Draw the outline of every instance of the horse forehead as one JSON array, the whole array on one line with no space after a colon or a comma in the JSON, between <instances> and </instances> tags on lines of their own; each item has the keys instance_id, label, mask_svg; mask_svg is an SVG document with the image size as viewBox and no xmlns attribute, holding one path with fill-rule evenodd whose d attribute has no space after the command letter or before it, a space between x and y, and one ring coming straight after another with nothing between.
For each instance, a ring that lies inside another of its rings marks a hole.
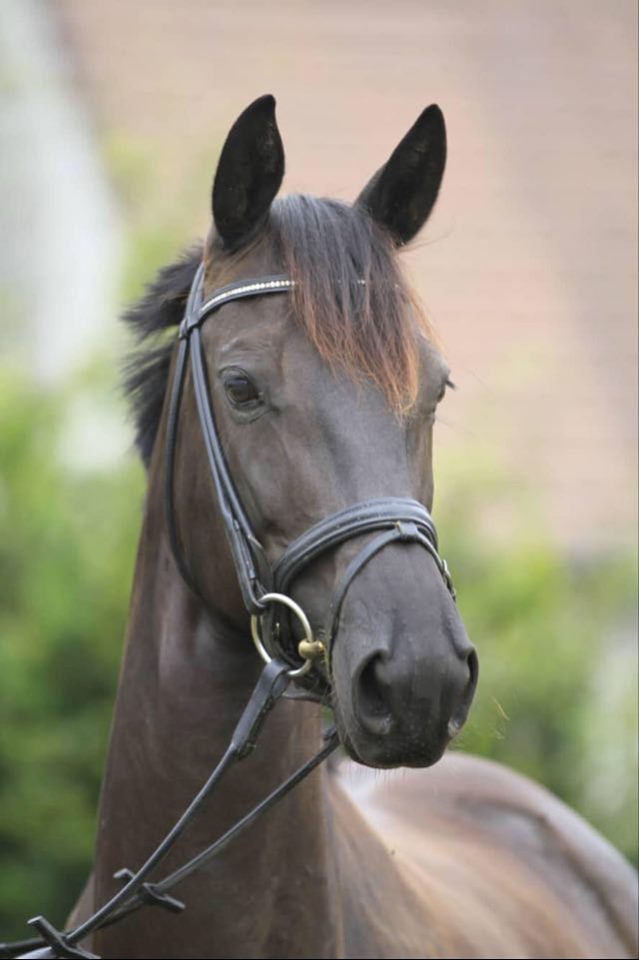
<instances>
[{"instance_id":1,"label":"horse forehead","mask_svg":"<svg viewBox=\"0 0 639 960\"><path fill-rule=\"evenodd\" d=\"M436 343L422 334L417 334L418 351L420 360L421 376L424 380L435 381L438 386L445 380L450 373L450 366L445 356Z\"/></svg>"},{"instance_id":2,"label":"horse forehead","mask_svg":"<svg viewBox=\"0 0 639 960\"><path fill-rule=\"evenodd\" d=\"M284 292L281 296L253 297L228 303L203 327L212 351L211 358L218 367L228 363L245 361L278 379L280 388L297 397L303 410L310 404L330 415L339 403L348 403L352 412L359 411L367 419L378 414L384 418L393 413L377 389L369 383L365 375L353 377L340 369L339 361L326 363L291 309L290 294ZM420 358L420 395L417 399L416 409L436 396L450 369L437 345L415 328Z\"/></svg>"},{"instance_id":3,"label":"horse forehead","mask_svg":"<svg viewBox=\"0 0 639 960\"><path fill-rule=\"evenodd\" d=\"M227 303L203 325L203 330L205 341L212 352L211 357L222 362L231 356L243 354L266 357L279 355L282 351L287 337L290 320L286 295L279 297L258 297Z\"/></svg>"}]
</instances>

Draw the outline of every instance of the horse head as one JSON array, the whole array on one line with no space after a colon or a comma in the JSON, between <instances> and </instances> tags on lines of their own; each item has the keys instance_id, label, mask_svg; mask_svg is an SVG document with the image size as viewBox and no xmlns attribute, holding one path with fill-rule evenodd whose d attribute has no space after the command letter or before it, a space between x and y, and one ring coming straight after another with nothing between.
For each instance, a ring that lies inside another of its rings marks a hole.
<instances>
[{"instance_id":1,"label":"horse head","mask_svg":"<svg viewBox=\"0 0 639 960\"><path fill-rule=\"evenodd\" d=\"M284 153L271 97L262 97L246 109L233 126L224 146L214 180L211 230L206 242L197 295L201 304L221 304L202 326L194 312L202 358L198 380L212 418L231 492L240 505L249 533L243 552L250 554L263 582L287 568L287 594L305 612L323 655L299 682L311 696L330 698L343 744L354 759L376 767L435 763L465 720L476 686L477 662L452 594L429 515L433 497L432 436L436 409L450 376L418 303L401 274L396 251L420 230L435 203L445 164L445 126L438 107L428 107L352 205L304 196L277 197L284 172ZM170 518L184 571L208 608L224 623L236 656L255 656L253 649L237 636L249 633L245 598L231 556L234 535L211 482L196 399L198 377L189 370L173 413L178 438L170 437ZM272 610L262 623L284 647L286 634L296 642L305 631ZM303 554L309 529L313 543L329 538L329 547L308 550L305 563L289 563L292 553ZM283 277L282 296L253 295L252 285L272 283ZM377 511L384 515L376 528L360 520ZM348 537L334 536L341 523L348 528Z\"/></svg>"}]
</instances>

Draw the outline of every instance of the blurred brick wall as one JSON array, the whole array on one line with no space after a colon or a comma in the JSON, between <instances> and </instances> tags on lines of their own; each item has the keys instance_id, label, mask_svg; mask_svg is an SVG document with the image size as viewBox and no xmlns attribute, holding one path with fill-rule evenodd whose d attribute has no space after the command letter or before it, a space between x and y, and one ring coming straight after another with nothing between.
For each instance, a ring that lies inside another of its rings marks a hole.
<instances>
[{"instance_id":1,"label":"blurred brick wall","mask_svg":"<svg viewBox=\"0 0 639 960\"><path fill-rule=\"evenodd\" d=\"M153 161L155 186L166 197L202 196L192 213L194 234L205 232L210 181L223 136L240 110L260 93L274 92L287 154L286 188L351 199L428 102L441 104L449 130L449 165L440 202L416 249L407 255L413 275L444 342L460 389L446 403L438 430L442 483L466 450L478 451L533 482L542 506L542 519L563 542L582 549L628 541L635 529L637 308L636 249L636 3L632 0L524 0L355 2L350 0L219 3L211 0L56 0L80 85L94 108L98 129L145 146Z\"/></svg>"}]
</instances>

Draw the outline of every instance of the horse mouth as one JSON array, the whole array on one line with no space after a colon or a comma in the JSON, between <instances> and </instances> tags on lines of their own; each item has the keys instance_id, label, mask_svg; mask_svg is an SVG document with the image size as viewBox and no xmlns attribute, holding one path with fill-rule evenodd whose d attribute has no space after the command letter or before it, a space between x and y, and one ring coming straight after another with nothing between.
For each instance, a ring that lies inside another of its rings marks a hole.
<instances>
[{"instance_id":1,"label":"horse mouth","mask_svg":"<svg viewBox=\"0 0 639 960\"><path fill-rule=\"evenodd\" d=\"M341 745L348 756L357 763L376 769L392 769L400 767L424 768L432 765L440 760L450 742L464 724L457 725L450 722L444 732L433 731L426 722L420 731L410 733L393 723L391 718L385 719L386 732L370 733L356 725L355 729L351 729L333 695L332 708Z\"/></svg>"}]
</instances>

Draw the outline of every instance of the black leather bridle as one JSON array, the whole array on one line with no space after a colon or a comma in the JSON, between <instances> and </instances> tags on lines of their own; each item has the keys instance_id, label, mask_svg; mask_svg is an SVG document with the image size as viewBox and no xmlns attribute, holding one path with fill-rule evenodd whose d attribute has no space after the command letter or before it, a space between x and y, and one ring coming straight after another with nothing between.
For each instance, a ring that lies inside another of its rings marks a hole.
<instances>
[{"instance_id":1,"label":"black leather bridle","mask_svg":"<svg viewBox=\"0 0 639 960\"><path fill-rule=\"evenodd\" d=\"M386 497L357 503L316 523L290 544L272 567L246 514L230 474L218 432L209 389L201 332L202 324L225 304L236 300L287 293L295 284L282 274L241 280L218 289L205 300L203 292L204 268L201 264L192 283L179 333L179 344L168 417L165 463L165 512L170 545L177 565L185 581L197 592L195 580L186 562L177 530L173 488L179 417L189 356L198 415L212 478L245 607L251 615L253 637L264 660L276 656L290 663L295 676L301 678L307 674L313 661L317 664L329 653L338 628L341 609L351 583L366 564L385 547L393 543L418 543L430 554L454 599L455 593L446 563L439 555L436 530L429 512L423 504L408 498ZM319 641L315 639L306 616L288 594L291 584L309 564L326 552L354 537L373 533L379 534L367 543L348 565L336 587ZM285 630L280 615L274 615L272 604L287 607L298 616L306 635L295 650L291 630ZM327 692L329 681L324 671L318 670L303 683L319 699Z\"/></svg>"},{"instance_id":2,"label":"black leather bridle","mask_svg":"<svg viewBox=\"0 0 639 960\"><path fill-rule=\"evenodd\" d=\"M454 599L455 593L445 561L439 556L435 526L426 507L412 499L389 497L360 502L318 522L291 543L272 567L245 512L230 475L217 430L209 389L200 329L205 320L225 304L237 299L284 293L293 288L292 280L280 275L234 282L203 299L203 266L199 267L193 281L179 333L179 344L169 408L165 457L165 511L170 545L178 568L189 587L198 592L182 550L176 524L173 486L179 418L189 355L197 409L212 477L244 604L251 615L253 639L266 664L224 753L207 780L169 832L136 872L124 868L114 875L125 885L82 924L66 932L57 929L40 915L29 921L39 934L34 938L0 946L1 957L60 958L97 958L78 944L92 932L118 922L143 906L157 906L179 913L185 906L168 892L219 854L221 850L322 762L339 745L335 728L327 730L320 751L219 838L185 864L156 883L148 880L232 766L252 754L266 716L294 679L305 683L305 695L322 701L330 692L330 676L321 666L337 633L341 609L351 582L374 556L391 543L418 543L430 554ZM353 537L375 533L348 564L335 589L321 639L316 641L305 613L286 592L297 576L315 559ZM296 649L273 607L286 607L297 615L306 634Z\"/></svg>"}]
</instances>

